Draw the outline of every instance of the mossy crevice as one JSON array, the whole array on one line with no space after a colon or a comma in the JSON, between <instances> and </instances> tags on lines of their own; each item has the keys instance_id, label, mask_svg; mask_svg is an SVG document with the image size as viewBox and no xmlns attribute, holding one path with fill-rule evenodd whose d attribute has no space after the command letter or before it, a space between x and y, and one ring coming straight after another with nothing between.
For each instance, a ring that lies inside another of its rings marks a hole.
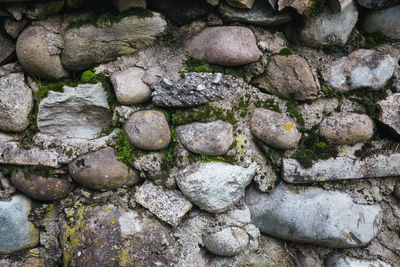
<instances>
[{"instance_id":1,"label":"mossy crevice","mask_svg":"<svg viewBox=\"0 0 400 267\"><path fill-rule=\"evenodd\" d=\"M293 52L290 48L282 48L279 53L279 55L283 56L287 56L295 54Z\"/></svg>"},{"instance_id":2,"label":"mossy crevice","mask_svg":"<svg viewBox=\"0 0 400 267\"><path fill-rule=\"evenodd\" d=\"M243 77L244 75L244 69L241 67L225 67L218 65L209 63L205 60L199 59L189 56L187 56L185 61L184 64L185 68L184 71L180 71L182 78L184 77L184 73L187 72L209 73L220 73L233 76L236 77Z\"/></svg>"}]
</instances>

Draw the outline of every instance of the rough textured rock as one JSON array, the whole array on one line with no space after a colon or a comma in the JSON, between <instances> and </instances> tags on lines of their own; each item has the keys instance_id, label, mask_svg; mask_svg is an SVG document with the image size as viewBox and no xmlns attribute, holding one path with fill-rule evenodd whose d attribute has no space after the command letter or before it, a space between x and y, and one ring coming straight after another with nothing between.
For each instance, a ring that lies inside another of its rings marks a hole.
<instances>
[{"instance_id":1,"label":"rough textured rock","mask_svg":"<svg viewBox=\"0 0 400 267\"><path fill-rule=\"evenodd\" d=\"M325 6L322 12L315 16L306 19L305 24L306 25L299 30L299 40L308 46L317 48L323 46L331 45L344 46L357 22L358 16L358 12L354 3L347 6L347 7L343 12L337 13L332 13L328 6Z\"/></svg>"},{"instance_id":2,"label":"rough textured rock","mask_svg":"<svg viewBox=\"0 0 400 267\"><path fill-rule=\"evenodd\" d=\"M319 133L321 137L325 138L329 142L334 144L343 145L347 145L365 142L373 136L374 130L374 124L373 120L366 115L362 114L354 113L348 113L342 112L340 113L336 113L324 119L320 125L319 129Z\"/></svg>"},{"instance_id":3,"label":"rough textured rock","mask_svg":"<svg viewBox=\"0 0 400 267\"><path fill-rule=\"evenodd\" d=\"M178 138L185 148L194 153L200 154L211 155L224 155L229 149L233 141L233 126L229 123L218 120L213 122L207 123L193 123L177 127L176 132Z\"/></svg>"},{"instance_id":4,"label":"rough textured rock","mask_svg":"<svg viewBox=\"0 0 400 267\"><path fill-rule=\"evenodd\" d=\"M66 68L75 71L83 70L88 68L95 64L113 60L119 56L135 53L141 49L151 45L155 42L156 38L164 32L167 24L159 13L154 13L151 17L140 18L136 16L127 16L123 18L118 22L114 23L110 27L104 26L97 27L93 25L84 25L78 28L69 29L64 36L64 48L62 52L62 62Z\"/></svg>"},{"instance_id":5,"label":"rough textured rock","mask_svg":"<svg viewBox=\"0 0 400 267\"><path fill-rule=\"evenodd\" d=\"M204 59L208 62L228 66L235 66L242 65L257 61L262 54L256 44L256 40L252 31L248 28L237 26L226 26L222 27L211 27L207 28L197 35L188 43L187 48L188 53L195 58Z\"/></svg>"},{"instance_id":6,"label":"rough textured rock","mask_svg":"<svg viewBox=\"0 0 400 267\"><path fill-rule=\"evenodd\" d=\"M114 148L108 147L95 152L94 152L83 155L77 158L68 165L69 174L79 183L89 188L96 189L115 189L124 186L129 186L138 183L140 180L136 173L123 163L119 161L115 152Z\"/></svg>"},{"instance_id":7,"label":"rough textured rock","mask_svg":"<svg viewBox=\"0 0 400 267\"><path fill-rule=\"evenodd\" d=\"M157 186L147 180L142 186L138 187L134 196L135 200L141 205L146 208L160 219L175 227L177 227L180 222L185 214L191 210L192 205L184 196L180 191L164 189L162 186Z\"/></svg>"},{"instance_id":8,"label":"rough textured rock","mask_svg":"<svg viewBox=\"0 0 400 267\"><path fill-rule=\"evenodd\" d=\"M341 58L334 62L324 75L324 79L326 80L329 87L342 91L346 91L364 88L369 88L373 90L377 90L382 88L392 76L395 68L395 60L389 55L372 50L360 49L353 52L346 57Z\"/></svg>"},{"instance_id":9,"label":"rough textured rock","mask_svg":"<svg viewBox=\"0 0 400 267\"><path fill-rule=\"evenodd\" d=\"M256 172L256 168L253 164L248 168L217 162L212 162L208 163L196 163L178 172L176 180L179 187L186 197L188 197L191 201L202 209L211 212L222 212L228 209L242 198L246 187L251 181Z\"/></svg>"},{"instance_id":10,"label":"rough textured rock","mask_svg":"<svg viewBox=\"0 0 400 267\"><path fill-rule=\"evenodd\" d=\"M22 195L14 195L10 201L0 201L0 225L3 227L0 227L0 254L8 254L26 248L34 247L38 244L39 232L32 223L28 220L28 216L31 209L31 203L28 198Z\"/></svg>"},{"instance_id":11,"label":"rough textured rock","mask_svg":"<svg viewBox=\"0 0 400 267\"><path fill-rule=\"evenodd\" d=\"M147 5L146 0L113 0L113 4L116 9L121 13L131 8L143 8L145 9Z\"/></svg>"},{"instance_id":12,"label":"rough textured rock","mask_svg":"<svg viewBox=\"0 0 400 267\"><path fill-rule=\"evenodd\" d=\"M391 267L392 265L386 263L378 259L374 260L365 260L354 258L348 256L344 256L337 254L333 254L329 255L325 262L325 266L328 267L355 267L359 266L378 267Z\"/></svg>"},{"instance_id":13,"label":"rough textured rock","mask_svg":"<svg viewBox=\"0 0 400 267\"><path fill-rule=\"evenodd\" d=\"M17 39L20 34L24 29L29 22L27 19L22 20L18 21L15 20L10 18L5 18L4 21L4 28L7 34L11 36L12 38Z\"/></svg>"},{"instance_id":14,"label":"rough textured rock","mask_svg":"<svg viewBox=\"0 0 400 267\"><path fill-rule=\"evenodd\" d=\"M73 188L72 183L68 179L64 178L45 177L31 173L26 173L19 171L20 172L12 173L11 180L13 184L18 190L32 198L39 200L50 201L65 198L68 194Z\"/></svg>"},{"instance_id":15,"label":"rough textured rock","mask_svg":"<svg viewBox=\"0 0 400 267\"><path fill-rule=\"evenodd\" d=\"M76 87L72 87L64 86L64 92L49 91L48 96L40 102L37 120L38 127L40 132L48 135L60 137L75 138L92 139L98 137L103 129L111 123L111 114L107 100L107 95L101 84L81 84Z\"/></svg>"},{"instance_id":16,"label":"rough textured rock","mask_svg":"<svg viewBox=\"0 0 400 267\"><path fill-rule=\"evenodd\" d=\"M26 11L26 16L31 19L36 20L40 20L45 18L48 16L56 14L61 11L61 10L64 6L64 0L55 0L57 1L52 1L45 3L33 3Z\"/></svg>"},{"instance_id":17,"label":"rough textured rock","mask_svg":"<svg viewBox=\"0 0 400 267\"><path fill-rule=\"evenodd\" d=\"M133 167L138 170L139 170L141 179L142 178L148 178L155 181L158 185L159 180L162 180L164 177L164 171L162 167L163 154L161 153L153 152L155 153L150 153L137 158L134 160Z\"/></svg>"},{"instance_id":18,"label":"rough textured rock","mask_svg":"<svg viewBox=\"0 0 400 267\"><path fill-rule=\"evenodd\" d=\"M398 19L400 15L400 5L393 6L383 9L367 11L363 17L360 21L360 28L369 33L379 32L390 38L400 40L400 22ZM383 1L370 1L373 2L380 3Z\"/></svg>"},{"instance_id":19,"label":"rough textured rock","mask_svg":"<svg viewBox=\"0 0 400 267\"><path fill-rule=\"evenodd\" d=\"M226 2L230 5L234 7L240 8L244 8L251 9L253 7L255 0L226 0Z\"/></svg>"},{"instance_id":20,"label":"rough textured rock","mask_svg":"<svg viewBox=\"0 0 400 267\"><path fill-rule=\"evenodd\" d=\"M146 71L140 68L133 67L119 72L115 72L110 79L113 86L116 97L119 103L128 105L133 104L137 104L149 101L151 98L151 90L148 85L143 82L142 79Z\"/></svg>"},{"instance_id":21,"label":"rough textured rock","mask_svg":"<svg viewBox=\"0 0 400 267\"><path fill-rule=\"evenodd\" d=\"M378 204L374 205L361 205L353 203L350 197L346 194L336 191L326 191L319 188L312 187L300 188L281 184L270 194L266 194L258 191L254 188L250 188L246 193L246 201L250 209L253 222L263 233L291 241L336 248L344 248L365 246L374 239L380 229L382 220L381 216L381 208Z\"/></svg>"},{"instance_id":22,"label":"rough textured rock","mask_svg":"<svg viewBox=\"0 0 400 267\"><path fill-rule=\"evenodd\" d=\"M13 142L9 142L0 144L0 163L6 164L21 165L42 165L50 167L58 167L58 154L52 149L46 150L42 150L36 147L33 147L29 149L25 149L21 148L19 143Z\"/></svg>"},{"instance_id":23,"label":"rough textured rock","mask_svg":"<svg viewBox=\"0 0 400 267\"><path fill-rule=\"evenodd\" d=\"M4 131L21 132L25 130L29 123L28 116L33 106L33 99L31 89L25 84L24 79L24 75L21 73L13 73L0 78L0 130Z\"/></svg>"},{"instance_id":24,"label":"rough textured rock","mask_svg":"<svg viewBox=\"0 0 400 267\"><path fill-rule=\"evenodd\" d=\"M254 135L268 145L278 149L290 149L295 147L298 143L301 137L301 133L297 130L296 123L289 117L282 113L279 113L271 110L259 108L254 111L251 119L250 126L251 130Z\"/></svg>"},{"instance_id":25,"label":"rough textured rock","mask_svg":"<svg viewBox=\"0 0 400 267\"><path fill-rule=\"evenodd\" d=\"M333 113L338 106L340 102L335 98L319 98L311 103L305 103L299 106L298 109L303 118L305 122L304 127L309 130L314 126L320 124L326 114Z\"/></svg>"},{"instance_id":26,"label":"rough textured rock","mask_svg":"<svg viewBox=\"0 0 400 267\"><path fill-rule=\"evenodd\" d=\"M271 93L278 93L288 97L292 97L298 100L309 100L317 98L318 89L313 74L306 60L300 56L294 55L284 56L277 55L270 57L270 62L267 66L264 73L251 81L259 87L264 89Z\"/></svg>"},{"instance_id":27,"label":"rough textured rock","mask_svg":"<svg viewBox=\"0 0 400 267\"><path fill-rule=\"evenodd\" d=\"M163 107L194 107L206 104L212 101L224 99L228 95L236 93L245 87L243 79L236 79L231 76L218 73L214 74L206 73L190 73L186 74L184 78L175 83L171 82L170 80L164 79L159 86L157 86L152 94L152 100L155 105Z\"/></svg>"},{"instance_id":28,"label":"rough textured rock","mask_svg":"<svg viewBox=\"0 0 400 267\"><path fill-rule=\"evenodd\" d=\"M328 0L328 5L332 12L336 13L343 12L348 5L352 4L353 0Z\"/></svg>"},{"instance_id":29,"label":"rough textured rock","mask_svg":"<svg viewBox=\"0 0 400 267\"><path fill-rule=\"evenodd\" d=\"M291 7L295 9L299 14L304 15L310 15L312 11L311 6L312 6L312 2L307 0L269 0L270 4L272 2L277 2L278 10L280 11L286 7ZM271 6L275 7L277 5L275 4Z\"/></svg>"},{"instance_id":30,"label":"rough textured rock","mask_svg":"<svg viewBox=\"0 0 400 267\"><path fill-rule=\"evenodd\" d=\"M395 187L393 191L394 198L395 196L400 202L400 183L398 183Z\"/></svg>"},{"instance_id":31,"label":"rough textured rock","mask_svg":"<svg viewBox=\"0 0 400 267\"><path fill-rule=\"evenodd\" d=\"M63 251L63 262L65 266L112 266L116 264L120 266L156 266L160 265L169 267L175 266L176 262L174 254L174 238L169 229L153 218L146 213L141 211L125 210L121 207L110 204L105 206L86 207L84 206L79 207L71 217L73 223L70 224L66 219L60 221L61 230L60 240Z\"/></svg>"},{"instance_id":32,"label":"rough textured rock","mask_svg":"<svg viewBox=\"0 0 400 267\"><path fill-rule=\"evenodd\" d=\"M7 38L0 32L0 65L2 65L8 63L14 56L15 49L15 45L12 41Z\"/></svg>"},{"instance_id":33,"label":"rough textured rock","mask_svg":"<svg viewBox=\"0 0 400 267\"><path fill-rule=\"evenodd\" d=\"M167 121L164 114L162 112L153 110L146 110L140 111L134 113L125 124L124 128L132 144L140 149L149 150L160 150L167 147L171 139L171 132Z\"/></svg>"},{"instance_id":34,"label":"rough textured rock","mask_svg":"<svg viewBox=\"0 0 400 267\"><path fill-rule=\"evenodd\" d=\"M397 93L387 97L386 99L382 100L377 103L377 106L380 111L379 121L380 121L391 128L392 129L398 134L400 135L400 122L398 114L400 113L400 94L398 93Z\"/></svg>"},{"instance_id":35,"label":"rough textured rock","mask_svg":"<svg viewBox=\"0 0 400 267\"><path fill-rule=\"evenodd\" d=\"M396 176L400 174L400 170L396 161L400 160L400 154L385 155L377 155L360 160L357 160L351 157L339 157L334 159L322 160L315 162L312 167L307 169L302 167L295 159L283 159L283 179L288 182L293 183L298 183L321 182L332 180L354 179L367 178L374 178Z\"/></svg>"},{"instance_id":36,"label":"rough textured rock","mask_svg":"<svg viewBox=\"0 0 400 267\"><path fill-rule=\"evenodd\" d=\"M219 11L222 16L224 21L229 21L233 22L236 21L259 25L268 26L276 26L290 21L291 17L288 13L284 12L279 13L273 10L270 6L265 4L265 1L261 0L256 0L254 6L250 10L244 9L239 9L231 6L225 3L224 1L220 3Z\"/></svg>"},{"instance_id":37,"label":"rough textured rock","mask_svg":"<svg viewBox=\"0 0 400 267\"><path fill-rule=\"evenodd\" d=\"M400 1L398 0L382 0L378 1L372 0L357 0L357 2L360 6L371 9L379 9L390 6L400 3Z\"/></svg>"},{"instance_id":38,"label":"rough textured rock","mask_svg":"<svg viewBox=\"0 0 400 267\"><path fill-rule=\"evenodd\" d=\"M45 79L59 79L64 77L68 77L68 73L63 66L59 55L50 53L49 48L49 39L53 36L41 26L30 26L23 31L19 36L16 46L16 51L19 62L28 73L37 77Z\"/></svg>"},{"instance_id":39,"label":"rough textured rock","mask_svg":"<svg viewBox=\"0 0 400 267\"><path fill-rule=\"evenodd\" d=\"M238 227L227 227L219 231L205 236L203 239L204 246L211 252L216 255L223 256L234 256L238 254L244 250L248 244L249 240L248 234L242 229Z\"/></svg>"}]
</instances>

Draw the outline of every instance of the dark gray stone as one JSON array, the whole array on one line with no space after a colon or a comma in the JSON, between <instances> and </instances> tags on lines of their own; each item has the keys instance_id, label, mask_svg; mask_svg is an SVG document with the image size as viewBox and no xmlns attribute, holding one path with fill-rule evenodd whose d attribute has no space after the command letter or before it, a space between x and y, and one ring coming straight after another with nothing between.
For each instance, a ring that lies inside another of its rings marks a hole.
<instances>
[{"instance_id":1,"label":"dark gray stone","mask_svg":"<svg viewBox=\"0 0 400 267\"><path fill-rule=\"evenodd\" d=\"M400 16L400 5L390 7L383 9L367 11L360 21L360 28L369 33L379 32L390 38L398 40L400 39L400 20L398 19Z\"/></svg>"},{"instance_id":2,"label":"dark gray stone","mask_svg":"<svg viewBox=\"0 0 400 267\"><path fill-rule=\"evenodd\" d=\"M357 0L357 2L360 6L371 9L379 9L390 6L400 3L400 0L361 0Z\"/></svg>"},{"instance_id":3,"label":"dark gray stone","mask_svg":"<svg viewBox=\"0 0 400 267\"><path fill-rule=\"evenodd\" d=\"M15 44L11 40L7 38L0 32L0 65L2 65L8 63L12 60L15 55L15 49L16 51Z\"/></svg>"}]
</instances>

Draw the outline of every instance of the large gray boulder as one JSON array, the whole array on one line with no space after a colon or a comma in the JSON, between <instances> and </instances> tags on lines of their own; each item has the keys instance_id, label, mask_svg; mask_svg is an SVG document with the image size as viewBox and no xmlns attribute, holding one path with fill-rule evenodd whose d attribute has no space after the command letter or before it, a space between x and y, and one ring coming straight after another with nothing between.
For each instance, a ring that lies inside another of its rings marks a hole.
<instances>
[{"instance_id":1,"label":"large gray boulder","mask_svg":"<svg viewBox=\"0 0 400 267\"><path fill-rule=\"evenodd\" d=\"M158 36L162 34L167 26L166 22L159 13L152 13L152 15L144 18L132 15L124 17L120 21L106 25L95 26L89 24L80 26L79 28L72 28L67 31L64 36L64 48L62 52L62 62L66 68L75 71L83 70L88 68L95 64L110 61L120 56L134 53L153 44Z\"/></svg>"},{"instance_id":2,"label":"large gray boulder","mask_svg":"<svg viewBox=\"0 0 400 267\"><path fill-rule=\"evenodd\" d=\"M37 124L40 132L52 136L74 138L93 139L99 136L104 127L108 126L111 122L111 114L107 100L107 95L101 84L82 84L75 87L64 86L64 92L49 91L48 96L40 102L37 119Z\"/></svg>"},{"instance_id":3,"label":"large gray boulder","mask_svg":"<svg viewBox=\"0 0 400 267\"><path fill-rule=\"evenodd\" d=\"M398 19L400 16L400 4L395 6L394 6L383 9L367 11L361 20L360 25L363 30L369 33L379 32L390 38L398 40L400 39L400 20ZM379 3L380 1L370 1Z\"/></svg>"},{"instance_id":4,"label":"large gray boulder","mask_svg":"<svg viewBox=\"0 0 400 267\"><path fill-rule=\"evenodd\" d=\"M27 248L35 247L38 243L39 236L39 232L32 223L28 220L28 216L31 209L31 203L29 199L22 195L14 195L10 201L4 200L0 202L0 254L8 254Z\"/></svg>"},{"instance_id":5,"label":"large gray boulder","mask_svg":"<svg viewBox=\"0 0 400 267\"><path fill-rule=\"evenodd\" d=\"M18 60L25 70L32 75L44 79L59 79L64 77L68 77L68 73L62 65L60 55L56 53L53 53L52 48L50 44L56 36L51 34L45 30L45 28L41 26L30 26L21 33L17 41L16 50Z\"/></svg>"},{"instance_id":6,"label":"large gray boulder","mask_svg":"<svg viewBox=\"0 0 400 267\"><path fill-rule=\"evenodd\" d=\"M310 244L327 247L338 248L345 248L365 246L375 238L379 231L381 226L382 220L381 208L378 204L374 205L362 205L353 203L349 196L338 191L327 191L314 187L301 188L292 186L288 186L282 183L270 194L263 193L254 188L250 188L246 193L245 199L250 209L253 223L259 228L262 233L278 237L290 241Z\"/></svg>"},{"instance_id":7,"label":"large gray boulder","mask_svg":"<svg viewBox=\"0 0 400 267\"><path fill-rule=\"evenodd\" d=\"M323 75L329 87L341 91L348 91L363 88L369 88L373 90L379 90L384 86L393 75L395 68L395 60L389 55L374 50L358 49L347 56L339 59L332 63L328 69Z\"/></svg>"},{"instance_id":8,"label":"large gray boulder","mask_svg":"<svg viewBox=\"0 0 400 267\"><path fill-rule=\"evenodd\" d=\"M0 78L0 130L4 131L21 132L25 130L29 123L28 116L33 106L33 101L32 92L30 88L25 84L24 79L24 75L21 73L12 73Z\"/></svg>"},{"instance_id":9,"label":"large gray boulder","mask_svg":"<svg viewBox=\"0 0 400 267\"><path fill-rule=\"evenodd\" d=\"M256 172L256 168L253 164L248 168L218 162L200 163L198 162L178 172L176 180L179 187L186 197L188 197L191 201L202 209L211 212L221 212L225 211L240 200L243 197L245 188L249 185Z\"/></svg>"},{"instance_id":10,"label":"large gray boulder","mask_svg":"<svg viewBox=\"0 0 400 267\"><path fill-rule=\"evenodd\" d=\"M207 28L190 40L187 46L187 50L190 55L196 58L205 60L208 62L228 66L233 66L242 65L257 61L262 54L257 46L255 37L252 31L246 27L236 26L226 26L222 27L211 27Z\"/></svg>"}]
</instances>

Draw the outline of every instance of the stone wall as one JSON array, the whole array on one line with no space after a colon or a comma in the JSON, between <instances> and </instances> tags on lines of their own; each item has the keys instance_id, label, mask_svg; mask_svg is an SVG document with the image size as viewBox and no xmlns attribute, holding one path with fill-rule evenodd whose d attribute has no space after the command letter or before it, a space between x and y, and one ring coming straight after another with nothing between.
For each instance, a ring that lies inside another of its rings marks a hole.
<instances>
[{"instance_id":1,"label":"stone wall","mask_svg":"<svg viewBox=\"0 0 400 267\"><path fill-rule=\"evenodd\" d=\"M59 0L50 2L0 3L0 266L356 266L400 266L400 154L399 150L400 120L400 0L342 0L251 0L113 0Z\"/></svg>"}]
</instances>

